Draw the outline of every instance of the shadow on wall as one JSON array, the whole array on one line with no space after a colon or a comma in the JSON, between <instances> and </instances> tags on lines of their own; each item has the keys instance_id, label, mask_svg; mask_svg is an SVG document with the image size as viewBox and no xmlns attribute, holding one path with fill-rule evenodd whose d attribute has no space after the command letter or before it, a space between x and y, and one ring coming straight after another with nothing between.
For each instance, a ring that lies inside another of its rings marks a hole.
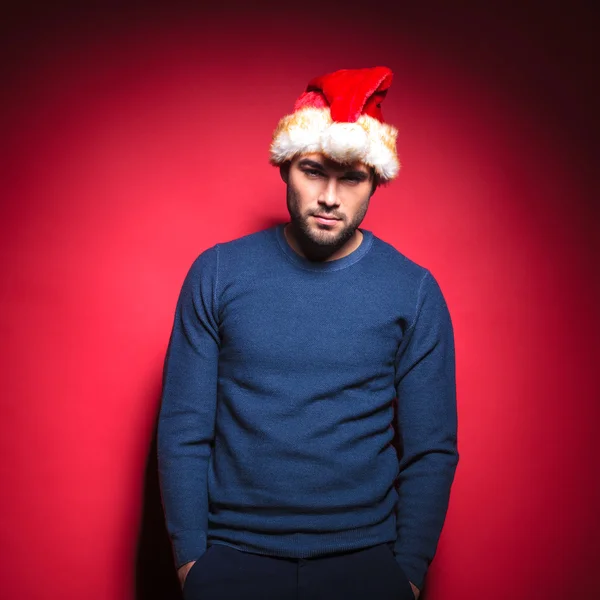
<instances>
[{"instance_id":1,"label":"shadow on wall","mask_svg":"<svg viewBox=\"0 0 600 600\"><path fill-rule=\"evenodd\" d=\"M164 513L161 500L158 475L157 448L157 435L155 426L150 447L146 467L142 514L135 568L135 600L182 600L182 595L175 567L170 541L167 533Z\"/></svg>"}]
</instances>

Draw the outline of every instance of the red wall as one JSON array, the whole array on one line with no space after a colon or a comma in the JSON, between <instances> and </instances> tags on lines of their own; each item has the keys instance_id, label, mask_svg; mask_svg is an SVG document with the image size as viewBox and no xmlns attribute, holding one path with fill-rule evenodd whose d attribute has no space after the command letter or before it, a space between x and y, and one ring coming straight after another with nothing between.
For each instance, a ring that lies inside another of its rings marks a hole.
<instances>
[{"instance_id":1,"label":"red wall","mask_svg":"<svg viewBox=\"0 0 600 600\"><path fill-rule=\"evenodd\" d=\"M498 12L475 2L459 11L428 3L424 9L368 12L364 4L343 15L310 3L291 9L194 10L190 8L79 12L74 8L26 17L16 13L4 23L1 128L2 197L0 206L2 377L0 464L1 595L5 598L119 600L141 598L174 597L170 564L151 453L163 361L180 284L193 259L205 248L287 219L283 182L266 161L271 132L311 77L340 68L387 65L396 73L383 115L400 129L398 145L403 168L398 181L376 193L363 226L432 270L445 291L455 324L458 367L460 461L445 527L424 597L428 600L596 598L600 497L595 430L600 415L598 388L590 370L597 367L597 269L591 259L598 232L592 185L592 23L582 11L563 14L546 6Z\"/></svg>"}]
</instances>

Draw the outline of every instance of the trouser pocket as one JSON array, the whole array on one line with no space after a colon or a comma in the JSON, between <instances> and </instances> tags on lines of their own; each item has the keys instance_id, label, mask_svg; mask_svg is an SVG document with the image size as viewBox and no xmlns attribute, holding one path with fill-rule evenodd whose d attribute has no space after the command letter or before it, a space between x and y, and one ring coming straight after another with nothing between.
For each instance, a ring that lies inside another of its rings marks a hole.
<instances>
[{"instance_id":1,"label":"trouser pocket","mask_svg":"<svg viewBox=\"0 0 600 600\"><path fill-rule=\"evenodd\" d=\"M390 568L391 573L397 577L402 583L402 587L406 592L406 600L414 600L415 596L408 578L401 566L396 559L393 549L393 543L389 543L385 543L381 545L384 551L384 554L387 558Z\"/></svg>"},{"instance_id":2,"label":"trouser pocket","mask_svg":"<svg viewBox=\"0 0 600 600\"><path fill-rule=\"evenodd\" d=\"M213 551L215 546L211 544L206 550L194 563L188 573L185 579L182 591L183 593L184 600L197 600L197 589L198 584L196 580L203 570L203 567L206 560Z\"/></svg>"}]
</instances>

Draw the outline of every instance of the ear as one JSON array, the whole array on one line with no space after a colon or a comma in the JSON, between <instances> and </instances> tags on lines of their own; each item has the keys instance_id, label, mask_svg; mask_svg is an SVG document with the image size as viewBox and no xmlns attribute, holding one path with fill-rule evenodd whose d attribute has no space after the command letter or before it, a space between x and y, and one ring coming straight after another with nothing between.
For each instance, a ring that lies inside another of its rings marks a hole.
<instances>
[{"instance_id":1,"label":"ear","mask_svg":"<svg viewBox=\"0 0 600 600\"><path fill-rule=\"evenodd\" d=\"M289 175L290 163L291 162L287 161L280 165L280 175L284 183L288 184Z\"/></svg>"}]
</instances>

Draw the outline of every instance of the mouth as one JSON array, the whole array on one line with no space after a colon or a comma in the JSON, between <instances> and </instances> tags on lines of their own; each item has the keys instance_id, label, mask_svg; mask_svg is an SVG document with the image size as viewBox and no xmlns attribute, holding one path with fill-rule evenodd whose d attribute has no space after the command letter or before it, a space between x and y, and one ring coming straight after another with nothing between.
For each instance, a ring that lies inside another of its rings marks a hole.
<instances>
[{"instance_id":1,"label":"mouth","mask_svg":"<svg viewBox=\"0 0 600 600\"><path fill-rule=\"evenodd\" d=\"M334 224L341 219L323 215L313 215L313 216L317 222L328 225Z\"/></svg>"}]
</instances>

